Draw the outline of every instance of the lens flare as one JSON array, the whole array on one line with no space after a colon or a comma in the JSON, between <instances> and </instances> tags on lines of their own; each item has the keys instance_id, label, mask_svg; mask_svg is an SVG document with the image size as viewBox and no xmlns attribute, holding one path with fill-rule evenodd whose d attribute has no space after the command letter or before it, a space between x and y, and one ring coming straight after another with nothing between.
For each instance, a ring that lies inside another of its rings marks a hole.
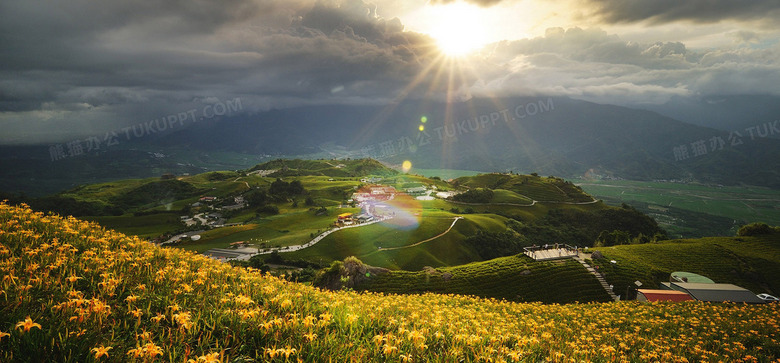
<instances>
[{"instance_id":1,"label":"lens flare","mask_svg":"<svg viewBox=\"0 0 780 363\"><path fill-rule=\"evenodd\" d=\"M364 187L358 190L352 197L359 202L361 216L370 216L372 220L380 222L379 226L391 228L388 232L395 230L413 230L419 226L422 212L422 207L419 201L405 193L389 186L372 185Z\"/></svg>"},{"instance_id":2,"label":"lens flare","mask_svg":"<svg viewBox=\"0 0 780 363\"><path fill-rule=\"evenodd\" d=\"M411 161L407 160L402 163L402 171L405 173L409 172L412 167L412 165Z\"/></svg>"}]
</instances>

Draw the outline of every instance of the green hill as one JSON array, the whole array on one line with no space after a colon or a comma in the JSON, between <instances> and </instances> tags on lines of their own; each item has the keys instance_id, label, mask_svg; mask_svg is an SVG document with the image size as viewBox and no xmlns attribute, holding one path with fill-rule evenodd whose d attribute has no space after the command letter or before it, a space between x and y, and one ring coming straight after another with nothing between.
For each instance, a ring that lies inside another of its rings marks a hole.
<instances>
[{"instance_id":1,"label":"green hill","mask_svg":"<svg viewBox=\"0 0 780 363\"><path fill-rule=\"evenodd\" d=\"M631 209L610 207L595 201L572 184L556 177L539 177L534 175L488 174L460 178L451 183L440 179L400 173L372 159L337 160L280 160L259 164L248 171L227 171L178 176L166 175L159 178L135 179L81 186L55 195L30 201L34 209L73 215L102 223L105 227L163 241L181 233L196 231L202 238L196 242L183 240L176 247L201 252L214 248L225 248L236 242L249 242L260 248L302 245L332 227L336 215L347 212L359 213L356 205L345 208L354 191L371 184L382 184L404 191L410 188L425 187L430 194L440 191L469 190L457 197L483 192L490 197L482 203L462 203L448 199L419 200L408 196L394 199L391 208L409 220L406 226L396 225L401 218L369 226L345 230L330 235L314 246L288 255L324 265L353 255L372 265L394 269L419 270L426 266L440 267L460 265L521 252L523 246L550 243L566 243L589 247L602 232L618 231L632 238L662 236L663 232L652 219ZM499 254L487 253L476 236L479 230L507 240ZM453 219L460 216L464 218L449 229Z\"/></svg>"},{"instance_id":2,"label":"green hill","mask_svg":"<svg viewBox=\"0 0 780 363\"><path fill-rule=\"evenodd\" d=\"M466 176L455 179L452 184L459 186L465 186L471 188L479 188L500 189L516 193L524 199L528 199L545 202L563 202L574 203L590 202L594 200L580 188L572 183L556 177L542 177L534 175L522 175L490 173L473 176Z\"/></svg>"},{"instance_id":3,"label":"green hill","mask_svg":"<svg viewBox=\"0 0 780 363\"><path fill-rule=\"evenodd\" d=\"M780 293L780 235L750 237L716 237L696 239L676 240L640 245L626 245L596 249L604 254L604 259L593 261L605 275L606 280L615 286L617 292L626 291L626 287L638 280L646 287L658 287L661 282L668 282L672 271L687 271L706 276L716 282L737 284L756 293L767 292L775 295ZM608 263L614 259L617 264Z\"/></svg>"},{"instance_id":4,"label":"green hill","mask_svg":"<svg viewBox=\"0 0 780 363\"><path fill-rule=\"evenodd\" d=\"M331 234L314 246L300 251L282 254L286 257L307 259L315 262L326 263L343 259L348 256L355 256L370 265L392 269L419 270L426 266L453 266L481 260L476 251L464 242L467 237L473 235L478 230L506 231L503 217L492 215L467 215L455 224L448 233L441 235L451 226L456 215L448 212L432 210L423 210L416 228L400 228L388 223L380 223L358 228L347 229ZM414 244L439 236L441 236L416 246Z\"/></svg>"},{"instance_id":5,"label":"green hill","mask_svg":"<svg viewBox=\"0 0 780 363\"><path fill-rule=\"evenodd\" d=\"M302 176L307 175L318 176L341 177L384 176L392 176L398 174L399 172L384 165L378 161L371 159L331 160L307 160L297 159L291 160L283 159L279 159L257 165L248 171L267 170L276 170L270 176L278 177L287 176Z\"/></svg>"},{"instance_id":6,"label":"green hill","mask_svg":"<svg viewBox=\"0 0 780 363\"><path fill-rule=\"evenodd\" d=\"M611 301L609 296L595 278L578 262L571 260L552 262L536 262L524 255L517 255L452 267L434 269L428 268L422 271L391 271L384 273L374 274L356 287L360 290L388 293L417 293L432 292L436 293L470 295L514 301L558 303L601 301Z\"/></svg>"}]
</instances>

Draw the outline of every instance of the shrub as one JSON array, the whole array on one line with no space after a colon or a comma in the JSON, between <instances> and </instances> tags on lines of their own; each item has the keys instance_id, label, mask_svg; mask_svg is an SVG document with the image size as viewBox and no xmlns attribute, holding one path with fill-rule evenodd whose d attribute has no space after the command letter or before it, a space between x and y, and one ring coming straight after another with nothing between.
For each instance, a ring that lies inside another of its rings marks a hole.
<instances>
[{"instance_id":1,"label":"shrub","mask_svg":"<svg viewBox=\"0 0 780 363\"><path fill-rule=\"evenodd\" d=\"M780 233L780 227L772 227L765 223L750 223L752 224L745 225L740 228L737 233L737 236L753 236L768 235Z\"/></svg>"}]
</instances>

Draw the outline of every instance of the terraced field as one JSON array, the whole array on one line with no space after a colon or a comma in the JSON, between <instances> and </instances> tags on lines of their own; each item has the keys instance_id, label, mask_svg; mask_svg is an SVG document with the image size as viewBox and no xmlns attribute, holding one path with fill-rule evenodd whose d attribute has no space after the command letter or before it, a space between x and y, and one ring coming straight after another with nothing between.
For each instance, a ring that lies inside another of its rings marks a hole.
<instances>
[{"instance_id":1,"label":"terraced field","mask_svg":"<svg viewBox=\"0 0 780 363\"><path fill-rule=\"evenodd\" d=\"M432 269L414 272L406 271L393 271L386 273L372 275L359 289L376 292L393 293L416 293L431 292L447 294L456 294L505 299L510 301L560 303L571 302L610 301L609 297L598 281L577 262L570 259L550 262L537 262L524 255L517 255L452 267Z\"/></svg>"},{"instance_id":2,"label":"terraced field","mask_svg":"<svg viewBox=\"0 0 780 363\"><path fill-rule=\"evenodd\" d=\"M687 271L707 276L716 282L736 284L757 293L766 292L774 294L780 293L780 236L768 236L764 237L724 237L666 241L661 243L640 245L627 245L596 249L603 253L606 259L593 261L605 275L608 282L614 285L617 292L625 291L627 286L638 280L648 287L658 287L660 282L669 281L670 273L676 271ZM617 264L608 263L614 259Z\"/></svg>"}]
</instances>

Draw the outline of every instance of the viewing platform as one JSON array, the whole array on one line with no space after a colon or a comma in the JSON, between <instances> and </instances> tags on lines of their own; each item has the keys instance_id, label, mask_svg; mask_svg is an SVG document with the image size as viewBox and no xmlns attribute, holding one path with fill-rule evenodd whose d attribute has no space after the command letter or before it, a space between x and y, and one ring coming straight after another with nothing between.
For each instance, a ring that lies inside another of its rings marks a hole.
<instances>
[{"instance_id":1,"label":"viewing platform","mask_svg":"<svg viewBox=\"0 0 780 363\"><path fill-rule=\"evenodd\" d=\"M537 261L552 260L558 259L573 258L579 256L580 248L564 244L550 244L550 245L526 247L524 249L524 254Z\"/></svg>"}]
</instances>

